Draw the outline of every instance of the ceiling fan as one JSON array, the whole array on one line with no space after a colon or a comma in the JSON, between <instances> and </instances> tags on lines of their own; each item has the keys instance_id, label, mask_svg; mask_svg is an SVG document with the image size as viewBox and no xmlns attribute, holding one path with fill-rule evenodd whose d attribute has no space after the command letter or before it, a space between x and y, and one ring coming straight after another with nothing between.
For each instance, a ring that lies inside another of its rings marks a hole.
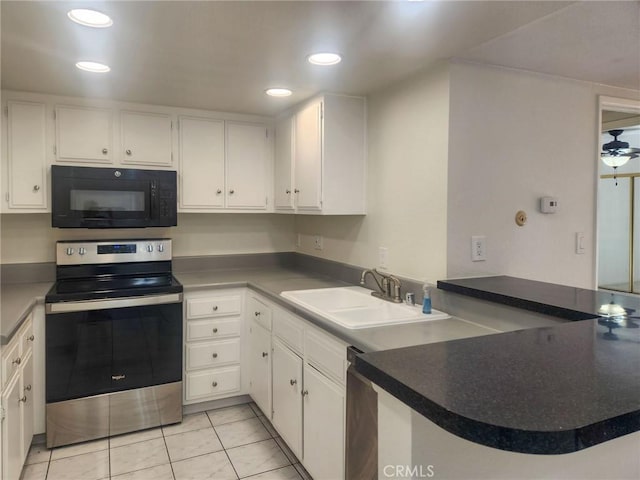
<instances>
[{"instance_id":1,"label":"ceiling fan","mask_svg":"<svg viewBox=\"0 0 640 480\"><path fill-rule=\"evenodd\" d=\"M640 153L640 148L629 147L629 143L617 139L622 134L624 130L620 129L615 130L610 130L607 132L615 138L611 141L602 145L601 160L608 166L612 167L614 170L614 179L617 185L616 171L618 167L624 165L630 160L638 157Z\"/></svg>"}]
</instances>

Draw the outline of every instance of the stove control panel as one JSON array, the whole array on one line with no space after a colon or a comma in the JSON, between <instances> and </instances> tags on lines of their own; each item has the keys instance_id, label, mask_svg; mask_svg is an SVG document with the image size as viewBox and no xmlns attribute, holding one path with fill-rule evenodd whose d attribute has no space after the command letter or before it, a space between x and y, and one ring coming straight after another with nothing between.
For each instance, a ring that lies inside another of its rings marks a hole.
<instances>
[{"instance_id":1,"label":"stove control panel","mask_svg":"<svg viewBox=\"0 0 640 480\"><path fill-rule=\"evenodd\" d=\"M139 262L160 261L172 261L172 244L171 239L160 239L118 240L106 241L61 241L56 243L56 265L74 265Z\"/></svg>"}]
</instances>

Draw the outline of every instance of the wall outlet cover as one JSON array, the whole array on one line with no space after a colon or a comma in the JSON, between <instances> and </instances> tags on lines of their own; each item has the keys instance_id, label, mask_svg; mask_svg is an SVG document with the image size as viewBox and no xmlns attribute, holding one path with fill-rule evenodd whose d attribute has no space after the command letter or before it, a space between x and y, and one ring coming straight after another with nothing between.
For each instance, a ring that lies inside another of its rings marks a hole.
<instances>
[{"instance_id":1,"label":"wall outlet cover","mask_svg":"<svg viewBox=\"0 0 640 480\"><path fill-rule=\"evenodd\" d=\"M473 262L482 261L486 260L486 236L471 236L471 259Z\"/></svg>"},{"instance_id":2,"label":"wall outlet cover","mask_svg":"<svg viewBox=\"0 0 640 480\"><path fill-rule=\"evenodd\" d=\"M323 237L319 235L315 235L314 238L314 249L318 250L322 250L323 248Z\"/></svg>"},{"instance_id":3,"label":"wall outlet cover","mask_svg":"<svg viewBox=\"0 0 640 480\"><path fill-rule=\"evenodd\" d=\"M388 248L386 247L379 247L379 258L378 265L380 269L387 269L388 267Z\"/></svg>"}]
</instances>

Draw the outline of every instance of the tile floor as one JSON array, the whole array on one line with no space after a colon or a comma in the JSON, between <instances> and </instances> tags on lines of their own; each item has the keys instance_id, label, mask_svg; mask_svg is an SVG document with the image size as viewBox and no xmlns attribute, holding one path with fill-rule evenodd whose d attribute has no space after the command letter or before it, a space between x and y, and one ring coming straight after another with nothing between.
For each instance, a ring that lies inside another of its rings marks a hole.
<instances>
[{"instance_id":1,"label":"tile floor","mask_svg":"<svg viewBox=\"0 0 640 480\"><path fill-rule=\"evenodd\" d=\"M32 446L20 480L219 480L245 478L256 479L307 479L311 478L254 403L250 403L185 416L182 423L70 446L48 449L41 445Z\"/></svg>"}]
</instances>

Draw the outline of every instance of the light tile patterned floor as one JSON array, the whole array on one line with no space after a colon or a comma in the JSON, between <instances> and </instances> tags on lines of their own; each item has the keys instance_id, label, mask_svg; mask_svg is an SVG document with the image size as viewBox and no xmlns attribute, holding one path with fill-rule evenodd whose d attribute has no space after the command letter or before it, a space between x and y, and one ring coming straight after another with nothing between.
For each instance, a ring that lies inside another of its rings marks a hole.
<instances>
[{"instance_id":1,"label":"light tile patterned floor","mask_svg":"<svg viewBox=\"0 0 640 480\"><path fill-rule=\"evenodd\" d=\"M232 407L228 407L185 416L182 423L70 446L48 449L41 445L32 446L20 480L220 480L244 478L254 479L289 480L311 479L256 405L252 403Z\"/></svg>"}]
</instances>

